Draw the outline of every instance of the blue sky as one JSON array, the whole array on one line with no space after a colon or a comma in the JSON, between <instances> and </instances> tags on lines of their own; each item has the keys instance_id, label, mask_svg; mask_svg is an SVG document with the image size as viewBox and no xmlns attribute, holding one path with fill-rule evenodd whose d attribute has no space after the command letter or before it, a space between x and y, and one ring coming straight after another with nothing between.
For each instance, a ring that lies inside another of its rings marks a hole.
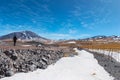
<instances>
[{"instance_id":1,"label":"blue sky","mask_svg":"<svg viewBox=\"0 0 120 80\"><path fill-rule=\"evenodd\" d=\"M41 36L52 39L75 39L84 38L97 35L120 35L120 4L119 6L120 1L118 0L0 0L0 35L2 35L13 32L27 30L33 31Z\"/></svg>"}]
</instances>

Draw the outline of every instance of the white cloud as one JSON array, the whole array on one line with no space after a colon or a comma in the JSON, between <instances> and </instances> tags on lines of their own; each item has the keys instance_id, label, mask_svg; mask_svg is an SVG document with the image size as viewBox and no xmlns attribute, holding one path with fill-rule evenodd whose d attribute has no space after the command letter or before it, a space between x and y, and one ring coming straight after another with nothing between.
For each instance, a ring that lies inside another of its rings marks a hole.
<instances>
[{"instance_id":1,"label":"white cloud","mask_svg":"<svg viewBox=\"0 0 120 80\"><path fill-rule=\"evenodd\" d=\"M75 26L70 22L68 21L64 22L60 25L65 28L71 28Z\"/></svg>"},{"instance_id":2,"label":"white cloud","mask_svg":"<svg viewBox=\"0 0 120 80\"><path fill-rule=\"evenodd\" d=\"M19 13L19 14L23 14L24 11L28 16L32 17L33 18L29 20L32 22L34 23L32 24L41 24L45 22L48 23L52 23L56 20L55 19L53 16L55 15L53 15L51 10L49 6L49 3L47 3L51 0L46 0L42 1L45 3L41 3L41 1L33 0L30 1L34 4L32 5L36 5L35 6L34 8L36 9L33 9L29 6L23 3L21 2L23 1L19 2L16 1L19 6L20 4L20 7L22 11L20 12ZM38 13L41 12L45 13L46 14ZM14 14L14 16L17 16L18 12L17 14ZM37 11L34 11L35 10Z\"/></svg>"},{"instance_id":3,"label":"white cloud","mask_svg":"<svg viewBox=\"0 0 120 80\"><path fill-rule=\"evenodd\" d=\"M84 38L92 36L89 34L82 34L81 33L80 38Z\"/></svg>"},{"instance_id":4,"label":"white cloud","mask_svg":"<svg viewBox=\"0 0 120 80\"><path fill-rule=\"evenodd\" d=\"M63 37L68 37L70 35L66 34L56 33L54 34L49 34L52 36Z\"/></svg>"},{"instance_id":5,"label":"white cloud","mask_svg":"<svg viewBox=\"0 0 120 80\"><path fill-rule=\"evenodd\" d=\"M77 5L73 11L71 11L72 16L79 17L81 16L81 8L78 6Z\"/></svg>"},{"instance_id":6,"label":"white cloud","mask_svg":"<svg viewBox=\"0 0 120 80\"><path fill-rule=\"evenodd\" d=\"M86 38L92 36L89 34L70 34L56 33L47 33L43 34L40 34L40 35L49 39L57 40L62 39L79 39Z\"/></svg>"},{"instance_id":7,"label":"white cloud","mask_svg":"<svg viewBox=\"0 0 120 80\"><path fill-rule=\"evenodd\" d=\"M113 10L112 9L114 8L110 7L113 5L107 4L105 3L109 3L114 1L112 0L105 0L107 1L103 0L99 0L96 2L102 2L100 3L104 2L104 4L101 8L101 4L97 5L96 4L91 6L87 8L86 7L86 5L80 5L80 2L77 0L75 0L76 2L74 9L74 10L71 11L71 16L69 17L74 18L75 18L77 22L78 20L81 24L81 26L87 29L94 29L96 27L101 27L99 26L105 24L105 25L110 23L111 21L112 23L112 16L113 18L112 14L113 16L112 12ZM86 8L87 10L82 10L85 9ZM111 4L113 4L112 2Z\"/></svg>"},{"instance_id":8,"label":"white cloud","mask_svg":"<svg viewBox=\"0 0 120 80\"><path fill-rule=\"evenodd\" d=\"M44 34L40 34L40 35L49 39L57 40L60 39L66 39L70 37L70 35L68 34L56 33L46 33Z\"/></svg>"},{"instance_id":9,"label":"white cloud","mask_svg":"<svg viewBox=\"0 0 120 80\"><path fill-rule=\"evenodd\" d=\"M72 23L72 22L69 18L67 21L62 23L61 25L62 27L59 31L64 33L71 34L76 34L78 31L78 29L74 23Z\"/></svg>"},{"instance_id":10,"label":"white cloud","mask_svg":"<svg viewBox=\"0 0 120 80\"><path fill-rule=\"evenodd\" d=\"M32 31L36 33L41 33L45 32L46 29L43 27L38 27L40 28L36 27L38 28L33 28L33 26L25 25L13 25L8 24L4 25L0 25L1 29L3 29L0 34L1 35L9 34L9 33L21 31L27 30Z\"/></svg>"},{"instance_id":11,"label":"white cloud","mask_svg":"<svg viewBox=\"0 0 120 80\"><path fill-rule=\"evenodd\" d=\"M69 34L73 34L77 33L77 30L73 29L69 29Z\"/></svg>"},{"instance_id":12,"label":"white cloud","mask_svg":"<svg viewBox=\"0 0 120 80\"><path fill-rule=\"evenodd\" d=\"M89 23L81 22L81 26L88 29L94 29L95 25L95 23Z\"/></svg>"}]
</instances>

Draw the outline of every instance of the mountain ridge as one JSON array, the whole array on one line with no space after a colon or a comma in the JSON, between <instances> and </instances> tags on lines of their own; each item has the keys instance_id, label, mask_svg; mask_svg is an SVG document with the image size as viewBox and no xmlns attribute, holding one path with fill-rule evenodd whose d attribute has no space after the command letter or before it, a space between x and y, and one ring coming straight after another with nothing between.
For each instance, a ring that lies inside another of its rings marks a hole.
<instances>
[{"instance_id":1,"label":"mountain ridge","mask_svg":"<svg viewBox=\"0 0 120 80\"><path fill-rule=\"evenodd\" d=\"M109 36L102 35L98 35L96 36L91 37L82 39L79 40L116 40L114 41L119 40L120 40L120 36L113 35Z\"/></svg>"},{"instance_id":2,"label":"mountain ridge","mask_svg":"<svg viewBox=\"0 0 120 80\"><path fill-rule=\"evenodd\" d=\"M13 39L14 34L18 39L19 40L34 40L41 41L45 41L49 40L49 39L42 37L35 33L31 31L26 30L26 31L13 32L2 36L0 36L0 40Z\"/></svg>"}]
</instances>

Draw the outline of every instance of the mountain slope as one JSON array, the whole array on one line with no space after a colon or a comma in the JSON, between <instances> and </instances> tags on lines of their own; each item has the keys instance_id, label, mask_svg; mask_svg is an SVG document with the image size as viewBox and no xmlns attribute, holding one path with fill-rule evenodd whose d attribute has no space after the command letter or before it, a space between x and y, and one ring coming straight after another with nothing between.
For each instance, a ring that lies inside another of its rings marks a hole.
<instances>
[{"instance_id":1,"label":"mountain slope","mask_svg":"<svg viewBox=\"0 0 120 80\"><path fill-rule=\"evenodd\" d=\"M98 35L99 36L89 37L91 38L79 39L82 40L106 40L109 41L107 40L115 41L119 41L120 40L120 36L116 36L114 35L110 36Z\"/></svg>"},{"instance_id":2,"label":"mountain slope","mask_svg":"<svg viewBox=\"0 0 120 80\"><path fill-rule=\"evenodd\" d=\"M44 41L49 40L45 38L40 36L35 33L31 31L22 31L20 32L14 32L0 37L0 40L12 39L15 34L16 36L19 40L37 40Z\"/></svg>"}]
</instances>

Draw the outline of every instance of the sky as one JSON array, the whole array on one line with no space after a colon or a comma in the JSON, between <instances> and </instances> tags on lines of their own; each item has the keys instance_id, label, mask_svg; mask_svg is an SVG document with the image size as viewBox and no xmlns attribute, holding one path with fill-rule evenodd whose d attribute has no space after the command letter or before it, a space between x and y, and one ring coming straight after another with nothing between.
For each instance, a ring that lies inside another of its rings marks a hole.
<instances>
[{"instance_id":1,"label":"sky","mask_svg":"<svg viewBox=\"0 0 120 80\"><path fill-rule=\"evenodd\" d=\"M0 36L7 34L12 32L21 31L27 30L32 31L40 35L41 36L51 39L79 39L93 36L100 35L120 35L120 4L119 6L120 1L118 0L0 0Z\"/></svg>"}]
</instances>

